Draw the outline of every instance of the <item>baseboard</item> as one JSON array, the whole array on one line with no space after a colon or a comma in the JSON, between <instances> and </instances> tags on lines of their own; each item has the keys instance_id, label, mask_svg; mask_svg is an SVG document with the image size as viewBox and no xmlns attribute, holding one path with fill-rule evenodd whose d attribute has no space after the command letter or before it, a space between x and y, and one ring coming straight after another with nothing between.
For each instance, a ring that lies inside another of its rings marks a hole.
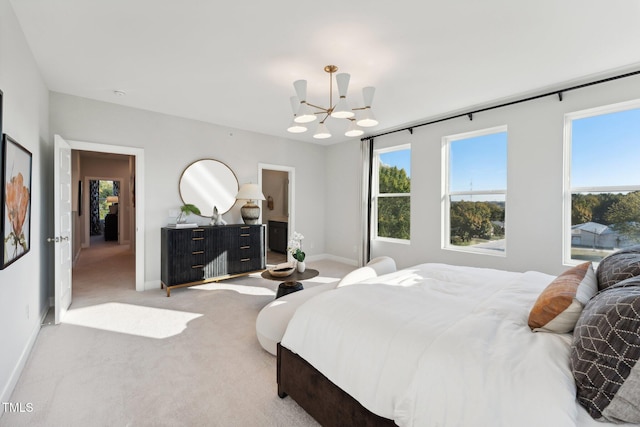
<instances>
[{"instance_id":1,"label":"baseboard","mask_svg":"<svg viewBox=\"0 0 640 427\"><path fill-rule=\"evenodd\" d=\"M158 280L145 281L144 285L144 289L145 291L150 290L156 290L161 289L161 282L158 278Z\"/></svg>"},{"instance_id":2,"label":"baseboard","mask_svg":"<svg viewBox=\"0 0 640 427\"><path fill-rule=\"evenodd\" d=\"M40 324L43 325L48 314L50 309L54 307L53 306L51 303L51 297L50 299L50 305L44 308L43 312L41 313L40 320Z\"/></svg>"},{"instance_id":3,"label":"baseboard","mask_svg":"<svg viewBox=\"0 0 640 427\"><path fill-rule=\"evenodd\" d=\"M306 261L309 262L327 260L338 262L345 264L354 266L358 267L358 261L351 259L337 256L329 254L318 254L320 255L315 255L307 257Z\"/></svg>"},{"instance_id":4,"label":"baseboard","mask_svg":"<svg viewBox=\"0 0 640 427\"><path fill-rule=\"evenodd\" d=\"M9 378L9 381L5 385L0 396L0 402L10 402L10 399L28 359L37 338L41 326L41 322L37 322L32 331L25 347ZM1 418L4 411L0 411L0 418Z\"/></svg>"}]
</instances>

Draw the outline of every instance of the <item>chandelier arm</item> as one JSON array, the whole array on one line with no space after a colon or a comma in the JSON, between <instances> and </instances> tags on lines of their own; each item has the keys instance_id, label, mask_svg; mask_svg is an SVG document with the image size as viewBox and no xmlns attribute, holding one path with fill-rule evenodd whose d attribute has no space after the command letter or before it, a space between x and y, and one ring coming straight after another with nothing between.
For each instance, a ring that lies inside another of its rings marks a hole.
<instances>
[{"instance_id":1,"label":"chandelier arm","mask_svg":"<svg viewBox=\"0 0 640 427\"><path fill-rule=\"evenodd\" d=\"M321 112L329 112L329 109L319 106L315 105L305 101L306 104L312 107L318 109L323 111Z\"/></svg>"}]
</instances>

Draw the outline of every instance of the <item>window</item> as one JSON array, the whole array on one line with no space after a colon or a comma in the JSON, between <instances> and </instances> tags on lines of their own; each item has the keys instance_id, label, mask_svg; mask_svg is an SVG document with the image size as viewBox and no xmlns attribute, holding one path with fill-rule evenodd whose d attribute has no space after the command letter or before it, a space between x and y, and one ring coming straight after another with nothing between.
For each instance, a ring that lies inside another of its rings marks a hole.
<instances>
[{"instance_id":1,"label":"window","mask_svg":"<svg viewBox=\"0 0 640 427\"><path fill-rule=\"evenodd\" d=\"M109 206L113 203L106 199L114 195L114 182L110 181L100 180L98 183L99 192L98 197L99 212L99 216L100 220L104 220L107 213L109 213Z\"/></svg>"},{"instance_id":2,"label":"window","mask_svg":"<svg viewBox=\"0 0 640 427\"><path fill-rule=\"evenodd\" d=\"M443 248L499 255L505 255L505 221L507 174L507 134L506 125L485 130L450 136L443 138L443 219Z\"/></svg>"},{"instance_id":3,"label":"window","mask_svg":"<svg viewBox=\"0 0 640 427\"><path fill-rule=\"evenodd\" d=\"M410 174L411 152L410 145L403 145L391 148L375 150L373 167L374 175L372 186L372 210L374 239L400 241L404 242L410 240Z\"/></svg>"},{"instance_id":4,"label":"window","mask_svg":"<svg viewBox=\"0 0 640 427\"><path fill-rule=\"evenodd\" d=\"M615 250L640 243L640 169L637 164L640 157L640 101L636 101L569 114L565 118L565 222L564 257L567 264L588 260L597 262Z\"/></svg>"}]
</instances>

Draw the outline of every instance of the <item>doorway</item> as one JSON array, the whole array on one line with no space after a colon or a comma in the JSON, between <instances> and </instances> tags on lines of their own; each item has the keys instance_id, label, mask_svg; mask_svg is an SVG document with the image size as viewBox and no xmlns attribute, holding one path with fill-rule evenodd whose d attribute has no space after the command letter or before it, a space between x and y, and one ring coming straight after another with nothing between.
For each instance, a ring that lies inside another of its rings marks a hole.
<instances>
[{"instance_id":1,"label":"doorway","mask_svg":"<svg viewBox=\"0 0 640 427\"><path fill-rule=\"evenodd\" d=\"M262 201L261 218L261 223L266 225L267 235L266 239L267 247L267 264L274 265L287 261L289 257L287 251L289 237L295 229L295 168L287 166L264 164L260 163L258 173L259 185L266 200Z\"/></svg>"},{"instance_id":2,"label":"doorway","mask_svg":"<svg viewBox=\"0 0 640 427\"><path fill-rule=\"evenodd\" d=\"M144 238L144 149L129 147L68 140L69 144L74 154L72 168L79 168L82 162L93 163L94 167L85 165L85 174L78 173L74 182L78 182L79 193L78 198L80 212L88 217L89 203L88 189L90 185L89 180L107 180L119 182L117 207L118 223L117 227L118 243L122 246L128 245L134 253L135 261L135 291L145 291L144 270L144 256L145 251ZM75 228L74 239L79 238L79 244L83 247L90 247L90 238L89 221L82 221L82 230ZM116 202L112 200L108 206ZM120 162L117 167L115 162Z\"/></svg>"}]
</instances>

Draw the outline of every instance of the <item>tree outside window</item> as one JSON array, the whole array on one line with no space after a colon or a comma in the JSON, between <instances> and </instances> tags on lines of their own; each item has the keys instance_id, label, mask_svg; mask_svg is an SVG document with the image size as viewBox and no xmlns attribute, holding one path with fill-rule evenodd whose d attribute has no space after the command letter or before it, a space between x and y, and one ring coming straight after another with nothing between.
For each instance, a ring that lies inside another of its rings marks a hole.
<instances>
[{"instance_id":1,"label":"tree outside window","mask_svg":"<svg viewBox=\"0 0 640 427\"><path fill-rule=\"evenodd\" d=\"M410 201L411 183L410 170L411 152L409 144L389 149L376 150L374 154L374 166L377 171L372 188L375 238L379 239L410 240Z\"/></svg>"}]
</instances>

